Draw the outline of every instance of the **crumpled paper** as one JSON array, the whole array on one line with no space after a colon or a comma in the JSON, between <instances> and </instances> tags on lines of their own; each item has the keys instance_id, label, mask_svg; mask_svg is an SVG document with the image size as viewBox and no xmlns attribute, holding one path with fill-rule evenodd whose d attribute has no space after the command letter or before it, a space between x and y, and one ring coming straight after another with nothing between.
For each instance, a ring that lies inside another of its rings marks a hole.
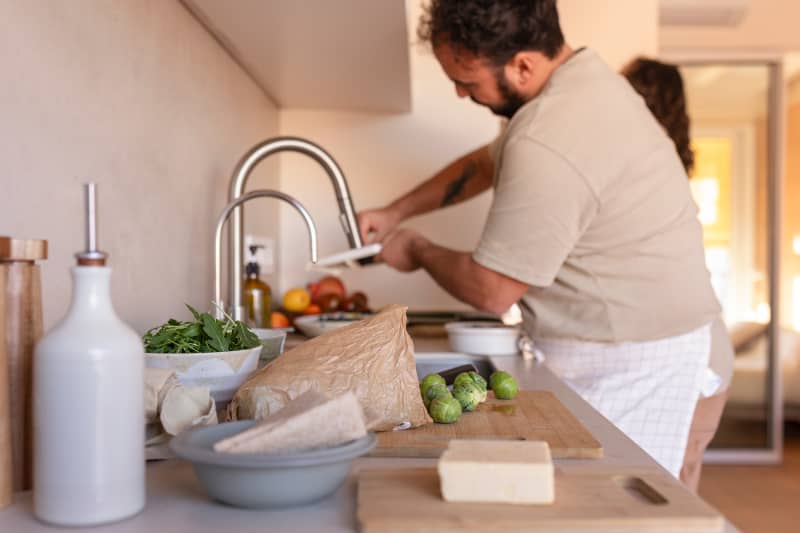
<instances>
[{"instance_id":1,"label":"crumpled paper","mask_svg":"<svg viewBox=\"0 0 800 533\"><path fill-rule=\"evenodd\" d=\"M374 316L314 338L287 352L255 374L241 386L228 407L227 416L229 420L246 419L261 419L280 410L289 401L311 389L335 397L352 390L361 405L367 418L367 429L374 431L388 431L403 423L415 427L432 422L422 402L416 370L413 343L406 330L406 307L393 305Z\"/></svg>"},{"instance_id":2,"label":"crumpled paper","mask_svg":"<svg viewBox=\"0 0 800 533\"><path fill-rule=\"evenodd\" d=\"M187 387L180 384L174 370L153 368L145 368L145 391L146 459L151 460L171 457L166 445L172 437L191 427L202 425L213 425L218 422L216 405L208 387Z\"/></svg>"}]
</instances>

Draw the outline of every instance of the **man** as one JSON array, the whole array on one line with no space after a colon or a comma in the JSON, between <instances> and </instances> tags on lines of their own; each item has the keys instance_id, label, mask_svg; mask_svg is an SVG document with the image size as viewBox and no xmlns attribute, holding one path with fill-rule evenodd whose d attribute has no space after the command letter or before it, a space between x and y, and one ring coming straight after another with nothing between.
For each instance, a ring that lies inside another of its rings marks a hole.
<instances>
[{"instance_id":1,"label":"man","mask_svg":"<svg viewBox=\"0 0 800 533\"><path fill-rule=\"evenodd\" d=\"M424 268L447 292L477 308L500 313L518 301L523 313L523 326L546 356L549 367L677 477L685 449L692 412L708 368L710 324L720 312L704 262L701 229L681 163L670 140L629 85L589 49L574 50L564 43L554 0L513 1L432 0L422 21L419 36L432 44L436 58L458 93L511 120L499 142L467 154L385 208L363 212L358 216L363 233L383 242L382 261L403 272ZM494 198L477 250L461 253L435 244L412 230L395 228L403 219L468 199L493 186Z\"/></svg>"}]
</instances>

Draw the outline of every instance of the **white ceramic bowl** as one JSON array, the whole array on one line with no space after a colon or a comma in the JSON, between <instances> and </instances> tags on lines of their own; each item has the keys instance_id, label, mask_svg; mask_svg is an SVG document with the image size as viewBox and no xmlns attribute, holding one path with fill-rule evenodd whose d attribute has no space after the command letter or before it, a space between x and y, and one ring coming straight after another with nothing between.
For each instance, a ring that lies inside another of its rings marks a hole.
<instances>
[{"instance_id":1,"label":"white ceramic bowl","mask_svg":"<svg viewBox=\"0 0 800 533\"><path fill-rule=\"evenodd\" d=\"M231 400L237 390L257 368L259 360L259 355L263 346L243 350L224 352L178 354L165 354L145 353L146 366L150 368L159 368L174 369L181 384L188 386L205 386L209 387L211 394L218 406Z\"/></svg>"},{"instance_id":2,"label":"white ceramic bowl","mask_svg":"<svg viewBox=\"0 0 800 533\"><path fill-rule=\"evenodd\" d=\"M302 316L294 319L294 323L295 327L308 337L315 337L357 322L372 315L371 314L354 312L332 312L315 315Z\"/></svg>"},{"instance_id":3,"label":"white ceramic bowl","mask_svg":"<svg viewBox=\"0 0 800 533\"><path fill-rule=\"evenodd\" d=\"M500 356L507 355L515 355L519 353L518 342L520 331L519 326L508 326L494 322L479 321L475 322L451 322L444 325L448 335L450 346L453 351L467 354Z\"/></svg>"},{"instance_id":4,"label":"white ceramic bowl","mask_svg":"<svg viewBox=\"0 0 800 533\"><path fill-rule=\"evenodd\" d=\"M283 352L287 333L293 328L251 328L251 331L261 340L263 347L259 359L259 366L264 366L282 354Z\"/></svg>"}]
</instances>

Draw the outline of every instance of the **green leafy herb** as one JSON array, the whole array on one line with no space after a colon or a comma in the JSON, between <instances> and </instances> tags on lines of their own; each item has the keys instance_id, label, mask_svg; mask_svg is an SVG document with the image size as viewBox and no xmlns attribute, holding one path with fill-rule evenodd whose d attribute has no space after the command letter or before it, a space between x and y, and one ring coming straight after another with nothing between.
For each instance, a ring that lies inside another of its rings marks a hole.
<instances>
[{"instance_id":1,"label":"green leafy herb","mask_svg":"<svg viewBox=\"0 0 800 533\"><path fill-rule=\"evenodd\" d=\"M226 313L224 319L217 319L209 313L200 313L191 306L186 304L195 321L182 322L171 318L165 323L149 330L143 337L146 353L199 353L233 351L252 348L259 346L261 342L255 334L242 322L234 320Z\"/></svg>"}]
</instances>

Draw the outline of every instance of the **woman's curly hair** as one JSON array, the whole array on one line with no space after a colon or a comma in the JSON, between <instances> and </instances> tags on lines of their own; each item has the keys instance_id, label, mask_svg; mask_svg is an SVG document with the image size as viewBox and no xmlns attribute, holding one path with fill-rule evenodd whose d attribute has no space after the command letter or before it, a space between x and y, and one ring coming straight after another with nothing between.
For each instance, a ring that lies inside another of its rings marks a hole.
<instances>
[{"instance_id":1,"label":"woman's curly hair","mask_svg":"<svg viewBox=\"0 0 800 533\"><path fill-rule=\"evenodd\" d=\"M623 74L635 89L644 99L648 108L662 126L673 141L688 175L694 166L694 154L690 146L689 129L690 122L688 114L683 82L680 72L676 66L641 57L635 59L623 69Z\"/></svg>"},{"instance_id":2,"label":"woman's curly hair","mask_svg":"<svg viewBox=\"0 0 800 533\"><path fill-rule=\"evenodd\" d=\"M496 66L503 66L519 51L539 51L551 59L557 55L564 43L555 0L432 0L425 7L417 32L421 41L430 43L435 46L444 40L451 46L488 59Z\"/></svg>"}]
</instances>

